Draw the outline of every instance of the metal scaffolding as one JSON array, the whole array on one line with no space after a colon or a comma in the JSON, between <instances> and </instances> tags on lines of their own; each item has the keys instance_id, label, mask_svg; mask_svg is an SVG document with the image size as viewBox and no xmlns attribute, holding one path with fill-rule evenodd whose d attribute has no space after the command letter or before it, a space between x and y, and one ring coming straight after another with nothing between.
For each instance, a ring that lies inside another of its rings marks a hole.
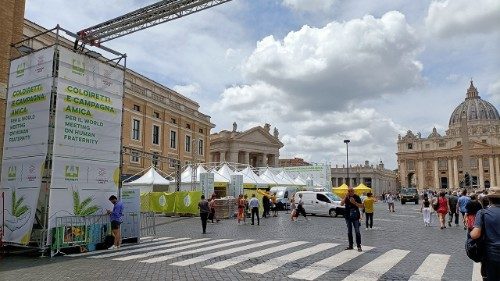
<instances>
[{"instance_id":1,"label":"metal scaffolding","mask_svg":"<svg viewBox=\"0 0 500 281\"><path fill-rule=\"evenodd\" d=\"M98 46L102 43L141 30L188 15L231 1L232 0L164 0L153 4L99 24L82 30L77 33L78 37L75 43L75 50L78 46L78 40L84 44L88 44L94 46Z\"/></svg>"}]
</instances>

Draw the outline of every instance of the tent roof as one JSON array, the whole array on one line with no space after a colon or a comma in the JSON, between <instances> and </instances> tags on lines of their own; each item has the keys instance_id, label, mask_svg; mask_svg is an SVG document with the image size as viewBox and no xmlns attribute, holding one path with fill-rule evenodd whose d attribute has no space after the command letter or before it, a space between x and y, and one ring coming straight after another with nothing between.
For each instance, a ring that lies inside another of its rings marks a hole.
<instances>
[{"instance_id":1,"label":"tent roof","mask_svg":"<svg viewBox=\"0 0 500 281\"><path fill-rule=\"evenodd\" d=\"M158 172L156 172L155 168L152 167L142 176L136 180L128 183L124 183L124 185L129 186L150 185L169 185L170 181L161 176Z\"/></svg>"},{"instance_id":2,"label":"tent roof","mask_svg":"<svg viewBox=\"0 0 500 281\"><path fill-rule=\"evenodd\" d=\"M363 190L371 191L371 188L368 187L362 183L361 183L356 187L353 189L360 190L362 189Z\"/></svg>"},{"instance_id":3,"label":"tent roof","mask_svg":"<svg viewBox=\"0 0 500 281\"><path fill-rule=\"evenodd\" d=\"M243 175L243 183L247 184L251 184L262 185L266 184L258 175L254 173L252 169L248 166L246 168L236 173Z\"/></svg>"},{"instance_id":4,"label":"tent roof","mask_svg":"<svg viewBox=\"0 0 500 281\"><path fill-rule=\"evenodd\" d=\"M294 181L288 174L285 170L282 170L277 176L276 174L276 179L277 179L279 184L291 185L295 185L295 183Z\"/></svg>"},{"instance_id":5,"label":"tent roof","mask_svg":"<svg viewBox=\"0 0 500 281\"><path fill-rule=\"evenodd\" d=\"M304 179L300 176L300 173L295 179L294 181L296 185L306 185L306 183Z\"/></svg>"},{"instance_id":6,"label":"tent roof","mask_svg":"<svg viewBox=\"0 0 500 281\"><path fill-rule=\"evenodd\" d=\"M340 186L333 189L338 189L336 190L340 189L343 189L347 190L348 188L348 187L345 183Z\"/></svg>"},{"instance_id":7,"label":"tent roof","mask_svg":"<svg viewBox=\"0 0 500 281\"><path fill-rule=\"evenodd\" d=\"M269 168L265 168L267 169L260 175L260 178L267 184L278 184L278 180L277 180L275 175L271 172Z\"/></svg>"}]
</instances>

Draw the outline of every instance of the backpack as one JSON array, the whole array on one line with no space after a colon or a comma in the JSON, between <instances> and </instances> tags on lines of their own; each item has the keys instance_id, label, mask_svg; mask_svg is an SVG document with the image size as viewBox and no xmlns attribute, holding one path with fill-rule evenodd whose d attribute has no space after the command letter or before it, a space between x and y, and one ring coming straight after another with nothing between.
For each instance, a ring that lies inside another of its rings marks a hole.
<instances>
[{"instance_id":1,"label":"backpack","mask_svg":"<svg viewBox=\"0 0 500 281\"><path fill-rule=\"evenodd\" d=\"M475 262L480 262L484 260L486 250L485 239L486 234L484 218L484 210L480 210L481 222L481 235L482 236L477 239L472 239L468 233L465 246L465 250L468 257Z\"/></svg>"}]
</instances>

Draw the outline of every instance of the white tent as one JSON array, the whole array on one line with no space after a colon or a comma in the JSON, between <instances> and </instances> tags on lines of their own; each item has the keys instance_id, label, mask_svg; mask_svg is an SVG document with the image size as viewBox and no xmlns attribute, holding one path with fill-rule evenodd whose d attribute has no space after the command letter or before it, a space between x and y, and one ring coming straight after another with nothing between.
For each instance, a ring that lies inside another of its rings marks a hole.
<instances>
[{"instance_id":1,"label":"white tent","mask_svg":"<svg viewBox=\"0 0 500 281\"><path fill-rule=\"evenodd\" d=\"M226 175L221 175L221 173L217 170L215 168L211 170L211 174L212 172L214 175L214 183L229 183L230 181L230 176L226 171L222 170L222 172ZM222 168L218 170L220 170L223 168L221 167Z\"/></svg>"},{"instance_id":2,"label":"white tent","mask_svg":"<svg viewBox=\"0 0 500 281\"><path fill-rule=\"evenodd\" d=\"M295 179L294 181L296 185L305 186L306 184L306 182L299 174Z\"/></svg>"},{"instance_id":3,"label":"white tent","mask_svg":"<svg viewBox=\"0 0 500 281\"><path fill-rule=\"evenodd\" d=\"M125 183L123 183L123 186L128 187L140 187L140 189L141 193L146 192L152 192L154 186L161 186L165 187L169 185L170 181L161 176L158 172L156 172L155 168L152 167L142 176L136 180L131 182Z\"/></svg>"},{"instance_id":4,"label":"white tent","mask_svg":"<svg viewBox=\"0 0 500 281\"><path fill-rule=\"evenodd\" d=\"M276 185L278 184L278 180L277 180L275 175L271 172L269 168L267 168L260 176L261 179L267 184L272 185Z\"/></svg>"},{"instance_id":5,"label":"white tent","mask_svg":"<svg viewBox=\"0 0 500 281\"><path fill-rule=\"evenodd\" d=\"M223 164L219 169L217 172L223 177L228 179L230 180L232 175L236 174L235 173L227 164Z\"/></svg>"},{"instance_id":6,"label":"white tent","mask_svg":"<svg viewBox=\"0 0 500 281\"><path fill-rule=\"evenodd\" d=\"M266 181L265 183L257 174L256 175L248 165L246 168L236 173L237 174L243 175L243 183L245 184L262 185L266 185Z\"/></svg>"},{"instance_id":7,"label":"white tent","mask_svg":"<svg viewBox=\"0 0 500 281\"><path fill-rule=\"evenodd\" d=\"M278 181L279 184L286 185L295 185L295 183L294 181L288 174L285 170L282 170L276 177Z\"/></svg>"},{"instance_id":8,"label":"white tent","mask_svg":"<svg viewBox=\"0 0 500 281\"><path fill-rule=\"evenodd\" d=\"M193 174L193 170L191 166L188 166L185 170L181 175L181 183L191 183L193 180L192 176ZM196 169L196 174L194 180L194 182L199 182L201 173L205 173L207 172L205 168L201 165L197 165L199 166Z\"/></svg>"}]
</instances>

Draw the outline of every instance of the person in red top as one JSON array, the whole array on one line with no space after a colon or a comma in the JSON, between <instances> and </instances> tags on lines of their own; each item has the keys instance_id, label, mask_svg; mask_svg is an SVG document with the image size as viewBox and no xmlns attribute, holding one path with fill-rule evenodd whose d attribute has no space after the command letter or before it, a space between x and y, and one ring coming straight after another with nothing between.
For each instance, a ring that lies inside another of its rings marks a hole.
<instances>
[{"instance_id":1,"label":"person in red top","mask_svg":"<svg viewBox=\"0 0 500 281\"><path fill-rule=\"evenodd\" d=\"M245 212L244 214L245 208L246 200L244 199L242 194L240 194L237 201L238 211L237 217L238 225L242 220L245 224Z\"/></svg>"},{"instance_id":2,"label":"person in red top","mask_svg":"<svg viewBox=\"0 0 500 281\"><path fill-rule=\"evenodd\" d=\"M441 192L439 197L438 198L437 202L438 206L437 211L441 227L441 229L442 229L446 228L445 223L446 214L448 213L448 201L446 197L445 198L446 193L445 192Z\"/></svg>"}]
</instances>

